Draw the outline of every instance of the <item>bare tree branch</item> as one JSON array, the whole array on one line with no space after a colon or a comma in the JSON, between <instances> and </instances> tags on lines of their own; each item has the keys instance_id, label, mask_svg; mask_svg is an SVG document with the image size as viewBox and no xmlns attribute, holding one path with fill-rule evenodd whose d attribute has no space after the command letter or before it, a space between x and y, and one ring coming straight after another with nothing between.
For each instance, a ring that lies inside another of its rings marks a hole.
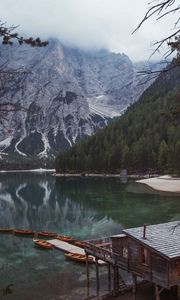
<instances>
[{"instance_id":1,"label":"bare tree branch","mask_svg":"<svg viewBox=\"0 0 180 300\"><path fill-rule=\"evenodd\" d=\"M152 81L157 78L160 74L162 75L168 72L178 66L174 59L171 63L172 64L168 64L168 61L165 61L162 63L166 64L164 68L156 70L149 69L141 70L137 72L138 74L142 79L138 85L143 85L150 81Z\"/></svg>"},{"instance_id":2,"label":"bare tree branch","mask_svg":"<svg viewBox=\"0 0 180 300\"><path fill-rule=\"evenodd\" d=\"M2 44L7 45L13 45L13 41L15 41L16 40L20 45L25 44L29 45L33 47L43 47L47 45L48 43L48 41L41 41L41 39L39 37L35 38L29 37L31 38L27 38L21 37L16 31L14 34L14 30L20 26L13 26L7 27L5 22L4 24L0 19L0 36L2 39Z\"/></svg>"},{"instance_id":3,"label":"bare tree branch","mask_svg":"<svg viewBox=\"0 0 180 300\"><path fill-rule=\"evenodd\" d=\"M157 18L156 20L159 20L169 14L174 13L180 9L180 6L178 6L178 7L167 12L166 12ZM175 22L175 24L176 24L176 23Z\"/></svg>"},{"instance_id":4,"label":"bare tree branch","mask_svg":"<svg viewBox=\"0 0 180 300\"><path fill-rule=\"evenodd\" d=\"M141 22L138 25L133 32L134 34L142 25L142 24L154 15L159 15L162 11L167 9L170 6L174 5L174 4L176 0L168 0L164 1L156 0L157 1L161 3L158 3L149 8ZM176 8L171 9L171 12L175 12L175 11L180 9L180 8L179 4ZM168 13L170 13L169 10ZM162 16L158 17L159 18Z\"/></svg>"},{"instance_id":5,"label":"bare tree branch","mask_svg":"<svg viewBox=\"0 0 180 300\"><path fill-rule=\"evenodd\" d=\"M141 22L138 25L133 32L133 34L138 31L143 24L148 20L154 16L156 16L156 21L158 21L172 14L174 15L178 13L180 13L180 7L179 0L154 0L149 3L151 6L147 11ZM178 16L176 21L174 22L173 31L171 34L160 40L153 43L155 47L150 57L151 58L156 53L160 52L160 49L162 49L162 46L166 44L169 48L169 50L165 52L163 56L167 59L170 56L175 53L176 53L176 59L172 65L175 66L180 66L180 28L178 28L178 25L180 21L180 17ZM157 71L153 72L150 71L151 74L155 74L155 72L160 73L163 71L158 72ZM145 74L149 74L148 70ZM162 72L165 72L167 71L166 70Z\"/></svg>"},{"instance_id":6,"label":"bare tree branch","mask_svg":"<svg viewBox=\"0 0 180 300\"><path fill-rule=\"evenodd\" d=\"M171 65L167 68L162 69L153 71L151 70L144 70L139 72L139 75L144 76L145 80L142 84L144 84L151 80L156 78L159 74L163 74L176 67L180 67L180 28L178 28L178 25L180 21L180 17L178 16L172 27L173 27L173 33L158 41L156 41L152 44L156 47L155 48L150 56L151 59L153 57L155 53L160 53L161 48L162 50L163 45L167 45L169 47L167 51L165 52L163 56L165 59L169 58L172 54L176 53L176 59L173 59ZM132 34L133 34L138 31L143 24L148 20L154 16L156 16L156 21L158 21L172 14L174 15L178 13L180 13L180 7L179 0L154 0L147 4L151 5L151 6L147 11L143 19L142 20L135 29Z\"/></svg>"}]
</instances>

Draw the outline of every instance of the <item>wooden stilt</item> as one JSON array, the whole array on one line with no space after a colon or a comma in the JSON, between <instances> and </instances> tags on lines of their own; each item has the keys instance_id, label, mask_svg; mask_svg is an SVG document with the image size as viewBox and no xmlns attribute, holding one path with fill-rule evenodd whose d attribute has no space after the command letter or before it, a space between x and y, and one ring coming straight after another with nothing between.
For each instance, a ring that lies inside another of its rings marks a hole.
<instances>
[{"instance_id":1,"label":"wooden stilt","mask_svg":"<svg viewBox=\"0 0 180 300\"><path fill-rule=\"evenodd\" d=\"M177 286L177 299L179 300L180 298L180 286Z\"/></svg>"},{"instance_id":2,"label":"wooden stilt","mask_svg":"<svg viewBox=\"0 0 180 300\"><path fill-rule=\"evenodd\" d=\"M89 267L88 256L86 253L86 268L87 282L87 296L89 296L89 288L90 284L89 279Z\"/></svg>"},{"instance_id":3,"label":"wooden stilt","mask_svg":"<svg viewBox=\"0 0 180 300\"><path fill-rule=\"evenodd\" d=\"M155 297L156 300L160 300L160 296L159 289L157 285L155 285L155 295L156 299Z\"/></svg>"},{"instance_id":4,"label":"wooden stilt","mask_svg":"<svg viewBox=\"0 0 180 300\"><path fill-rule=\"evenodd\" d=\"M113 266L113 286L114 284L113 289L113 296L116 296L117 292L117 267L115 266Z\"/></svg>"},{"instance_id":5,"label":"wooden stilt","mask_svg":"<svg viewBox=\"0 0 180 300\"><path fill-rule=\"evenodd\" d=\"M98 264L98 260L99 259L95 258L96 273L96 282L97 296L99 296L99 271Z\"/></svg>"},{"instance_id":6,"label":"wooden stilt","mask_svg":"<svg viewBox=\"0 0 180 300\"><path fill-rule=\"evenodd\" d=\"M132 272L133 282L133 294L136 294L137 288L137 276L133 273Z\"/></svg>"},{"instance_id":7,"label":"wooden stilt","mask_svg":"<svg viewBox=\"0 0 180 300\"><path fill-rule=\"evenodd\" d=\"M108 290L111 291L111 266L109 262L108 265Z\"/></svg>"},{"instance_id":8,"label":"wooden stilt","mask_svg":"<svg viewBox=\"0 0 180 300\"><path fill-rule=\"evenodd\" d=\"M119 268L117 266L116 270L117 276L117 289L119 292Z\"/></svg>"}]
</instances>

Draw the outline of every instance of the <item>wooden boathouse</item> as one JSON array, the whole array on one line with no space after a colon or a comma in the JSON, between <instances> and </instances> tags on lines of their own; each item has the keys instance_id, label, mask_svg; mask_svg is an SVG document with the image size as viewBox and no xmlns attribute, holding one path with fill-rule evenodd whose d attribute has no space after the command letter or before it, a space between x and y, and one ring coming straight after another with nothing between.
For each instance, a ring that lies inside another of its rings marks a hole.
<instances>
[{"instance_id":1,"label":"wooden boathouse","mask_svg":"<svg viewBox=\"0 0 180 300\"><path fill-rule=\"evenodd\" d=\"M177 296L180 300L180 222L176 221L161 224L138 227L136 228L124 229L121 234L117 235L111 237L111 243L108 244L108 248L104 247L100 244L98 245L96 241L88 241L85 250L87 256L92 255L95 257L96 265L97 292L99 288L98 265L98 259L104 260L107 264L108 268L109 290L112 290L113 294L116 295L122 287L123 281L120 275L121 270L125 270L132 275L133 285L133 292L136 293L137 281L138 277L153 284L155 288L156 300L160 300L160 294L165 289L170 289L177 290ZM89 288L89 275L88 262L87 265L87 285ZM113 285L111 289L111 273L113 273Z\"/></svg>"}]
</instances>

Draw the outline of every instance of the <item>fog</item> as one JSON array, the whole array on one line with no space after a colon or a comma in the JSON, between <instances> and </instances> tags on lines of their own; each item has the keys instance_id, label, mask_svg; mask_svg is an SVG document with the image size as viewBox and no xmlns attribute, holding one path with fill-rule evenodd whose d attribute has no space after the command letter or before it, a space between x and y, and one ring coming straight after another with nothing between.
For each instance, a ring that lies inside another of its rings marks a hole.
<instances>
[{"instance_id":1,"label":"fog","mask_svg":"<svg viewBox=\"0 0 180 300\"><path fill-rule=\"evenodd\" d=\"M59 39L65 44L69 46L85 49L98 49L105 48L115 52L125 53L134 61L148 60L153 50L152 43L157 40L163 38L172 29L174 21L172 20L172 16L166 18L166 20L157 21L153 18L149 21L145 23L139 31L132 35L133 31L141 20L148 8L148 0L58 0L1 0L0 5L0 9L1 13L0 17L1 21L6 22L8 26L15 25L20 25L16 31L23 35L38 37L39 36L43 39L54 37Z\"/></svg>"}]
</instances>

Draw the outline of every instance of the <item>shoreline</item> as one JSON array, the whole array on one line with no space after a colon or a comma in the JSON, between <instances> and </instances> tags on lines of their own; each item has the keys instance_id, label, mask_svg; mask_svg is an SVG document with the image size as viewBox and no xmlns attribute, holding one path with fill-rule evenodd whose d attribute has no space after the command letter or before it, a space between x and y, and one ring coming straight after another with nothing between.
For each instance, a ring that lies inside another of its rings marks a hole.
<instances>
[{"instance_id":1,"label":"shoreline","mask_svg":"<svg viewBox=\"0 0 180 300\"><path fill-rule=\"evenodd\" d=\"M62 178L93 178L97 177L102 178L109 178L130 179L134 179L137 183L146 185L147 186L155 191L162 192L177 194L179 195L180 193L180 178L176 177L173 177L169 175L163 175L159 176L155 174L151 175L147 174L148 175L135 174L124 176L120 174L104 174L98 173L100 174L91 173L87 173L83 174L77 173L72 174L68 173L55 173L51 175L57 177Z\"/></svg>"},{"instance_id":2,"label":"shoreline","mask_svg":"<svg viewBox=\"0 0 180 300\"><path fill-rule=\"evenodd\" d=\"M167 175L163 175L165 176L160 176L156 177L143 179L139 180L136 180L137 183L144 184L148 186L154 190L162 192L168 192L173 193L180 194L180 178L175 178L171 176Z\"/></svg>"},{"instance_id":3,"label":"shoreline","mask_svg":"<svg viewBox=\"0 0 180 300\"><path fill-rule=\"evenodd\" d=\"M138 179L149 178L149 175L141 175L135 174L124 176L120 174L115 174L103 173L105 174L99 173L82 173L84 174L78 173L54 173L53 176L58 177L88 177L94 177L111 178L125 178Z\"/></svg>"},{"instance_id":4,"label":"shoreline","mask_svg":"<svg viewBox=\"0 0 180 300\"><path fill-rule=\"evenodd\" d=\"M55 172L55 169L47 169L43 168L40 168L36 169L24 169L20 170L22 169L19 169L15 170L17 169L11 170L0 170L0 173L14 173L18 172L16 173L25 172L32 172L43 173L48 172L52 173Z\"/></svg>"},{"instance_id":5,"label":"shoreline","mask_svg":"<svg viewBox=\"0 0 180 300\"><path fill-rule=\"evenodd\" d=\"M180 193L180 177L173 177L169 175L162 175L158 176L157 174L148 175L150 174L143 175L145 174L133 174L125 176L124 175L124 174L95 173L57 173L56 174L55 169L51 169L39 168L38 169L34 169L14 170L0 170L0 174L9 173L33 172L36 173L52 173L51 175L58 178L97 178L95 177L104 178L117 178L122 180L125 182L129 179L134 179L137 183L145 185L155 191L162 192L177 194L179 195Z\"/></svg>"}]
</instances>

